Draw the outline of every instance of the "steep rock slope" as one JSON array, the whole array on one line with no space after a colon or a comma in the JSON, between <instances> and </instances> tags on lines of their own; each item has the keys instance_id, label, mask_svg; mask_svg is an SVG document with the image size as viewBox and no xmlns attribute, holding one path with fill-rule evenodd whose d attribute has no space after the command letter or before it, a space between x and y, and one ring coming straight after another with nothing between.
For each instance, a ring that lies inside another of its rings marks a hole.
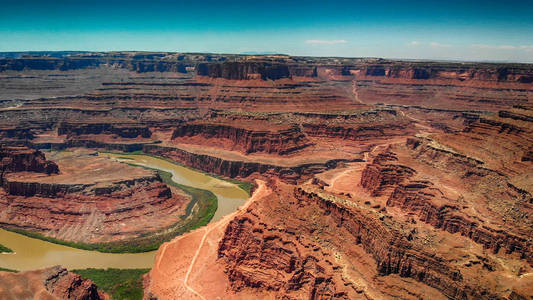
<instances>
[{"instance_id":1,"label":"steep rock slope","mask_svg":"<svg viewBox=\"0 0 533 300\"><path fill-rule=\"evenodd\" d=\"M304 135L297 126L276 126L279 128L261 128L260 122L254 121L248 122L238 121L236 125L230 124L209 123L197 122L191 122L181 125L173 131L172 139L182 142L192 142L198 144L202 144L202 140L186 139L189 137L198 137L209 140L203 142L216 144L218 140L223 148L228 148L237 150L246 153L261 152L278 154L282 155L297 151L310 145L310 142ZM228 146L223 144L229 144Z\"/></svg>"},{"instance_id":2,"label":"steep rock slope","mask_svg":"<svg viewBox=\"0 0 533 300\"><path fill-rule=\"evenodd\" d=\"M0 144L0 167L2 170L2 174L1 179L3 180L4 173L13 172L19 172L26 171L50 174L59 173L58 165L53 162L47 160L41 151L24 147L6 147Z\"/></svg>"}]
</instances>

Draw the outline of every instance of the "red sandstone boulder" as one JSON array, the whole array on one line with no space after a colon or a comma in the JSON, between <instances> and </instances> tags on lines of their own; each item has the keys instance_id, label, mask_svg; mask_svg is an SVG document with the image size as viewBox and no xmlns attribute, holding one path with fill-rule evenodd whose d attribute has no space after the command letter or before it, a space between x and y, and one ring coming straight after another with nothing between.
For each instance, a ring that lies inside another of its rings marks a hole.
<instances>
[{"instance_id":1,"label":"red sandstone boulder","mask_svg":"<svg viewBox=\"0 0 533 300\"><path fill-rule=\"evenodd\" d=\"M80 275L69 272L65 269L59 266L55 266L50 268L39 270L16 273L0 272L0 299L5 300L34 299L67 300L98 300L109 299L102 291L98 291L98 287L90 280L82 278Z\"/></svg>"},{"instance_id":2,"label":"red sandstone boulder","mask_svg":"<svg viewBox=\"0 0 533 300\"><path fill-rule=\"evenodd\" d=\"M0 168L3 174L5 172L18 172L25 171L45 173L50 174L55 173L55 174L59 173L59 168L54 162L46 160L45 156L41 151L24 147L12 147L0 146Z\"/></svg>"}]
</instances>

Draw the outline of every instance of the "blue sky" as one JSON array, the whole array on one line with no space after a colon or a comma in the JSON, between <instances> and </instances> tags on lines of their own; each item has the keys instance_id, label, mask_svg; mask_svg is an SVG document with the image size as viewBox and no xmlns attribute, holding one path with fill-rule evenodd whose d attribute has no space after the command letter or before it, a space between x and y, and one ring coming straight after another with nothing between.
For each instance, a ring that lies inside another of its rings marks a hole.
<instances>
[{"instance_id":1,"label":"blue sky","mask_svg":"<svg viewBox=\"0 0 533 300\"><path fill-rule=\"evenodd\" d=\"M0 1L0 51L53 50L87 50L91 51L130 50L226 53L259 52L275 52L296 55L438 59L479 60L496 60L533 62L533 1L385 1L379 0L367 1L210 1L172 1L168 0L130 1L96 0L20 1Z\"/></svg>"}]
</instances>

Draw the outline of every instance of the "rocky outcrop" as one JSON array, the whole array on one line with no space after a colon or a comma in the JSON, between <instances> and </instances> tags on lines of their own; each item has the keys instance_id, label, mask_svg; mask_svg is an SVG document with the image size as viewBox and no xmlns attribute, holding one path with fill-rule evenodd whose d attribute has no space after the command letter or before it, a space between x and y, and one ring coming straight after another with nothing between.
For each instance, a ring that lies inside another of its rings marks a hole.
<instances>
[{"instance_id":1,"label":"rocky outcrop","mask_svg":"<svg viewBox=\"0 0 533 300\"><path fill-rule=\"evenodd\" d=\"M57 266L45 270L43 274L44 284L47 291L60 299L76 299L91 300L104 299L103 294L98 291L98 287L90 280L82 278L80 275L69 272L65 269L59 266Z\"/></svg>"},{"instance_id":2,"label":"rocky outcrop","mask_svg":"<svg viewBox=\"0 0 533 300\"><path fill-rule=\"evenodd\" d=\"M533 146L533 114L528 115L520 113L520 109L513 111L499 111L498 116L488 117L482 117L465 128L461 134L468 139L478 139L489 136L494 140L494 144L490 148L499 159L511 155L519 159L526 157L526 160ZM508 149L513 149L513 152L509 152ZM480 145L480 149L484 146L486 145Z\"/></svg>"},{"instance_id":3,"label":"rocky outcrop","mask_svg":"<svg viewBox=\"0 0 533 300\"><path fill-rule=\"evenodd\" d=\"M151 72L165 72L184 73L188 73L188 68L193 67L193 64L176 61L163 61L156 59L143 59L135 56L132 60L112 60L105 63L117 66L133 71L140 73Z\"/></svg>"},{"instance_id":4,"label":"rocky outcrop","mask_svg":"<svg viewBox=\"0 0 533 300\"><path fill-rule=\"evenodd\" d=\"M4 190L10 195L15 195L29 197L37 195L37 196L50 198L63 197L68 194L100 195L110 194L118 190L122 187L129 187L137 185L144 185L155 182L160 182L161 180L158 175L149 176L137 178L131 180L117 181L112 186L102 187L97 184L74 184L52 183L46 183L35 181L21 180L18 178L11 178L8 174L4 179L3 186ZM167 187L162 194L170 195L170 191Z\"/></svg>"},{"instance_id":5,"label":"rocky outcrop","mask_svg":"<svg viewBox=\"0 0 533 300\"><path fill-rule=\"evenodd\" d=\"M303 124L304 131L307 135L317 137L328 137L352 140L367 140L375 138L386 138L388 137L405 135L406 131L409 131L407 122L403 124L399 122L395 124L356 124L358 125L347 124L335 126L336 125L313 124L309 123Z\"/></svg>"},{"instance_id":6,"label":"rocky outcrop","mask_svg":"<svg viewBox=\"0 0 533 300\"><path fill-rule=\"evenodd\" d=\"M136 124L121 124L99 123L67 123L66 122L59 124L57 131L58 135L66 135L70 138L75 136L93 134L113 134L125 138L136 138L138 137L147 138L151 137L152 133L147 126Z\"/></svg>"},{"instance_id":7,"label":"rocky outcrop","mask_svg":"<svg viewBox=\"0 0 533 300\"><path fill-rule=\"evenodd\" d=\"M467 65L463 64L443 63L440 64L436 63L426 64L422 63L394 62L392 63L372 64L366 65L361 68L362 74L369 76L422 80L433 79L453 79L463 81L468 80L491 81L504 81L524 83L529 83L533 82L533 73L524 65L520 65L506 66L494 64L473 64Z\"/></svg>"},{"instance_id":8,"label":"rocky outcrop","mask_svg":"<svg viewBox=\"0 0 533 300\"><path fill-rule=\"evenodd\" d=\"M363 171L361 177L361 185L370 192L372 196L379 196L392 189L397 185L416 174L415 170L407 166L390 163L399 160L393 152L385 152L377 155L371 164L368 164Z\"/></svg>"},{"instance_id":9,"label":"rocky outcrop","mask_svg":"<svg viewBox=\"0 0 533 300\"><path fill-rule=\"evenodd\" d=\"M57 154L56 158L62 169L62 173L51 175L40 174L36 172L22 171L5 173L0 191L0 226L23 230L62 240L80 242L88 244L96 243L117 242L127 240L140 246L150 243L150 237L180 223L184 218L187 203L191 200L189 195L177 188L172 189L163 183L158 174L153 171L116 162L109 159L76 152Z\"/></svg>"},{"instance_id":10,"label":"rocky outcrop","mask_svg":"<svg viewBox=\"0 0 533 300\"><path fill-rule=\"evenodd\" d=\"M35 57L13 58L0 59L0 71L13 70L17 71L26 70L59 70L63 71L76 70L90 68L97 68L103 66L113 66L122 68L141 73L148 72L168 72L187 73L187 68L193 66L193 64L176 61L161 61L159 57L151 57L152 59L145 57L118 58L110 57L70 56L72 57Z\"/></svg>"},{"instance_id":11,"label":"rocky outcrop","mask_svg":"<svg viewBox=\"0 0 533 300\"><path fill-rule=\"evenodd\" d=\"M4 178L2 186L6 193L10 195L15 195L28 197L36 195L47 197L55 197L70 193L78 193L84 190L89 187L89 185L73 184L58 184L52 183L30 182L11 180L8 178Z\"/></svg>"},{"instance_id":12,"label":"rocky outcrop","mask_svg":"<svg viewBox=\"0 0 533 300\"><path fill-rule=\"evenodd\" d=\"M201 76L206 76L216 78L221 78L233 80L245 80L250 79L275 80L283 78L289 78L291 75L288 66L284 64L261 62L225 62L221 63L202 63L197 65L197 74Z\"/></svg>"},{"instance_id":13,"label":"rocky outcrop","mask_svg":"<svg viewBox=\"0 0 533 300\"><path fill-rule=\"evenodd\" d=\"M59 266L54 266L43 270L29 271L17 273L0 272L0 298L6 300L33 299L67 300L101 300L109 298L103 292L99 291L97 286L90 280L82 278L80 275L69 272L65 269Z\"/></svg>"},{"instance_id":14,"label":"rocky outcrop","mask_svg":"<svg viewBox=\"0 0 533 300\"><path fill-rule=\"evenodd\" d=\"M500 118L508 118L510 119L524 121L529 122L533 122L533 117L525 114L511 111L500 111L499 110L498 115Z\"/></svg>"},{"instance_id":15,"label":"rocky outcrop","mask_svg":"<svg viewBox=\"0 0 533 300\"><path fill-rule=\"evenodd\" d=\"M307 224L301 220L307 220L310 210L300 204L301 215L287 214L287 208L298 206L290 194L293 189L282 184L275 186L272 180L269 185L274 187L274 193L263 194L261 202L252 203L246 211L241 211L226 227L218 243L217 262L222 264L232 294L237 295L236 299L248 295L258 295L258 298L297 299L353 299L364 291L345 278L332 249L320 247L319 234L323 225L312 222Z\"/></svg>"},{"instance_id":16,"label":"rocky outcrop","mask_svg":"<svg viewBox=\"0 0 533 300\"><path fill-rule=\"evenodd\" d=\"M280 230L244 216L232 220L226 228L225 234L219 245L218 251L219 259L223 259L226 263L225 271L229 279L232 289L237 292L249 288L259 291L266 291L275 292L278 296L285 295L285 299L294 299L294 293L308 299L346 299L351 295L334 281L338 279L333 270L338 267L325 263L320 255L311 254L302 241L297 239L294 232Z\"/></svg>"},{"instance_id":17,"label":"rocky outcrop","mask_svg":"<svg viewBox=\"0 0 533 300\"><path fill-rule=\"evenodd\" d=\"M59 168L54 162L46 160L45 156L41 151L24 147L9 147L0 145L0 168L2 171L2 180L4 174L8 172L20 172L24 171L35 172L50 174L59 173Z\"/></svg>"},{"instance_id":18,"label":"rocky outcrop","mask_svg":"<svg viewBox=\"0 0 533 300\"><path fill-rule=\"evenodd\" d=\"M256 152L273 153L281 155L289 154L306 147L310 145L310 141L302 134L297 126L285 128L266 130L255 130L223 124L201 123L186 123L175 129L172 136L172 139L183 137L201 136L206 139L228 139L233 143L232 148L247 154Z\"/></svg>"},{"instance_id":19,"label":"rocky outcrop","mask_svg":"<svg viewBox=\"0 0 533 300\"><path fill-rule=\"evenodd\" d=\"M318 68L317 66L309 65L305 65L301 64L303 65L289 65L289 70L291 77L293 76L306 77L317 77L318 75Z\"/></svg>"},{"instance_id":20,"label":"rocky outcrop","mask_svg":"<svg viewBox=\"0 0 533 300\"><path fill-rule=\"evenodd\" d=\"M24 70L60 70L64 71L68 70L81 69L99 66L102 62L95 59L75 59L65 58L43 57L36 57L34 58L3 59L0 59L0 71L13 70L19 71Z\"/></svg>"}]
</instances>

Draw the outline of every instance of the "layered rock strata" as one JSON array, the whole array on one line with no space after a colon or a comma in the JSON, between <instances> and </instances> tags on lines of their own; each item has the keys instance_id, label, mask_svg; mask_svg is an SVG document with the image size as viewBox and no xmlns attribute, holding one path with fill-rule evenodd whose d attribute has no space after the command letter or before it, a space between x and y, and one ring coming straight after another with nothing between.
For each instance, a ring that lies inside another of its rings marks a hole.
<instances>
[{"instance_id":1,"label":"layered rock strata","mask_svg":"<svg viewBox=\"0 0 533 300\"><path fill-rule=\"evenodd\" d=\"M282 166L270 164L253 162L223 159L219 157L193 153L188 151L173 147L167 147L155 145L144 145L143 151L150 154L168 158L185 165L194 168L207 172L232 178L245 178L254 174L271 175L276 176L282 180L293 183L300 182L309 178L314 174L333 168L340 162L347 161L343 159L331 160L324 163L312 163L293 166Z\"/></svg>"},{"instance_id":2,"label":"layered rock strata","mask_svg":"<svg viewBox=\"0 0 533 300\"><path fill-rule=\"evenodd\" d=\"M42 147L90 147L124 150L140 150L226 177L265 179L270 194L261 197L235 215L163 245L147 286L146 298L309 299L448 299L527 299L532 293L532 209L533 195L532 67L524 64L464 63L397 61L369 58L322 58L269 55L246 56L188 53L115 52L111 53L53 53L48 57L25 56L0 60L0 138L8 145L38 145ZM80 166L88 177L105 178L110 171L92 173L101 168L96 157L89 158L96 165L68 164L54 159L62 172L46 174L44 161L38 167L4 172L0 219L8 217L10 226L72 240L81 235L93 241L115 241L155 232L176 221L185 200L178 190L166 188L154 174L132 174L134 169L123 169L120 175L99 185L72 175L72 165ZM1 163L13 170L7 159Z\"/></svg>"},{"instance_id":3,"label":"layered rock strata","mask_svg":"<svg viewBox=\"0 0 533 300\"><path fill-rule=\"evenodd\" d=\"M57 135L66 135L69 137L82 135L95 134L114 134L120 137L127 138L149 138L151 135L151 131L147 127L136 124L119 124L99 123L85 124L61 123L57 129Z\"/></svg>"},{"instance_id":4,"label":"layered rock strata","mask_svg":"<svg viewBox=\"0 0 533 300\"><path fill-rule=\"evenodd\" d=\"M197 75L206 76L217 78L222 78L234 80L259 79L264 79L275 80L283 78L289 78L291 75L288 66L284 64L277 64L258 62L225 62L219 63L206 64L202 63L197 66Z\"/></svg>"},{"instance_id":5,"label":"layered rock strata","mask_svg":"<svg viewBox=\"0 0 533 300\"><path fill-rule=\"evenodd\" d=\"M2 171L2 181L3 179L3 175L8 172L21 172L26 171L50 174L59 173L59 168L54 162L46 160L45 156L41 151L24 147L8 147L0 145L0 167Z\"/></svg>"},{"instance_id":6,"label":"layered rock strata","mask_svg":"<svg viewBox=\"0 0 533 300\"><path fill-rule=\"evenodd\" d=\"M416 214L420 220L442 230L463 235L482 245L496 254L517 254L519 258L527 260L532 265L531 254L533 247L531 239L531 230L524 226L514 226L512 230L505 218L510 218L516 221L529 224L528 216L531 212L530 202L531 194L514 186L504 174L484 167L482 162L442 147L438 147L423 139L408 139L405 146L409 154L422 164L418 167L422 169L424 164L429 164L439 172L452 172L464 181L455 189L466 192L458 199L454 199L440 189L449 188L441 183L437 185L425 178L424 174L419 174L412 168L400 164L396 155L391 153L391 149L378 155L371 164L367 165L362 174L361 185L375 196L383 195L388 191L386 205L399 207L407 212ZM497 220L503 216L504 221L488 222L488 215L471 214L468 209L470 205L477 206L476 202L486 203L492 218ZM481 196L474 192L487 184L494 185L482 192ZM512 206L515 213L507 212L500 216L506 205ZM488 225L491 223L499 224L495 226ZM410 163L406 158L403 163Z\"/></svg>"},{"instance_id":7,"label":"layered rock strata","mask_svg":"<svg viewBox=\"0 0 533 300\"><path fill-rule=\"evenodd\" d=\"M257 152L272 153L282 155L289 154L309 146L310 142L300 130L298 126L289 126L285 128L265 130L252 130L255 122L249 122L250 127L243 127L243 122L239 122L238 127L233 125L204 123L190 123L184 124L175 129L171 139L179 139L180 142L188 141L182 137L192 137L199 136L205 139L209 139L209 143L216 143L215 140L226 140L233 145L224 148L234 149L245 153L245 154ZM222 145L225 142L221 141Z\"/></svg>"}]
</instances>

